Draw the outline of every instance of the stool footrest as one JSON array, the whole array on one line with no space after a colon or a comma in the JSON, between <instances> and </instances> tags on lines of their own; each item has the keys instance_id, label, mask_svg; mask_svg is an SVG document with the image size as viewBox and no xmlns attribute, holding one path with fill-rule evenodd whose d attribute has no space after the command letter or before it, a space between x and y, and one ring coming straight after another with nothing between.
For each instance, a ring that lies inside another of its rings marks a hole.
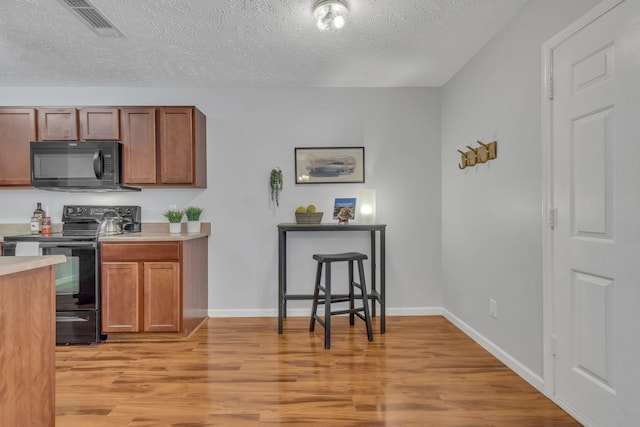
<instances>
[{"instance_id":1,"label":"stool footrest","mask_svg":"<svg viewBox=\"0 0 640 427\"><path fill-rule=\"evenodd\" d=\"M348 309L333 311L331 313L332 315L351 314L358 314L358 312L363 312L365 308L361 307L359 308L352 309Z\"/></svg>"},{"instance_id":2,"label":"stool footrest","mask_svg":"<svg viewBox=\"0 0 640 427\"><path fill-rule=\"evenodd\" d=\"M349 297L337 298L332 297L331 299L331 303L336 303L349 302L350 300L350 298ZM318 304L324 304L326 303L326 299L324 299L318 301Z\"/></svg>"}]
</instances>

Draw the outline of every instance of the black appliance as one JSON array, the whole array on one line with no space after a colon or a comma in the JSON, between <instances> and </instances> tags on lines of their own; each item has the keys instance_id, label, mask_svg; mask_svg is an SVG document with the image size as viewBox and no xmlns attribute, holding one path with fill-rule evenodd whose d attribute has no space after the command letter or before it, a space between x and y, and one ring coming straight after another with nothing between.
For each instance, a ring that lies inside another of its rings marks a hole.
<instances>
[{"instance_id":1,"label":"black appliance","mask_svg":"<svg viewBox=\"0 0 640 427\"><path fill-rule=\"evenodd\" d=\"M116 141L31 141L30 146L31 184L38 189L75 192L79 191L96 192L119 191L140 191L140 189L122 185L122 144Z\"/></svg>"},{"instance_id":2,"label":"black appliance","mask_svg":"<svg viewBox=\"0 0 640 427\"><path fill-rule=\"evenodd\" d=\"M100 313L100 264L98 227L105 212L112 210L120 214L124 233L141 231L141 208L137 206L100 206L70 205L64 207L62 218L63 223L62 232L45 235L34 234L18 236L4 236L4 256L15 256L25 245L19 246L23 242L31 242L31 250L35 247L33 242L37 242L42 255L64 255L68 258L65 263L56 265L56 344L96 344L107 338L101 334Z\"/></svg>"}]
</instances>

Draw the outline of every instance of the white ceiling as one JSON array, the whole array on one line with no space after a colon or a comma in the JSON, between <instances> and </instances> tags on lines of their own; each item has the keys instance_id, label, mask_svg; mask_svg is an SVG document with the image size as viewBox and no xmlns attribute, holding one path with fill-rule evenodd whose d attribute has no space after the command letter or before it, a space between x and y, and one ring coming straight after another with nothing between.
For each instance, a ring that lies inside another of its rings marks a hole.
<instances>
[{"instance_id":1,"label":"white ceiling","mask_svg":"<svg viewBox=\"0 0 640 427\"><path fill-rule=\"evenodd\" d=\"M528 0L348 0L351 13L350 20L342 31L330 34L322 33L315 28L312 16L313 0L90 0L125 36L121 38L98 37L58 0L2 0L0 7L0 86L102 86L281 87L436 87L444 85Z\"/></svg>"}]
</instances>

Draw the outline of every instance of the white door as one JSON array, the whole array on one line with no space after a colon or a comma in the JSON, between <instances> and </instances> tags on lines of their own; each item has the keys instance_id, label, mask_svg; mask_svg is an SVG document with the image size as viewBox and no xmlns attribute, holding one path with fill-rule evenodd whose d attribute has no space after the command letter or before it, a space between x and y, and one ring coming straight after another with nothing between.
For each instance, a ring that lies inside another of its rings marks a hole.
<instances>
[{"instance_id":1,"label":"white door","mask_svg":"<svg viewBox=\"0 0 640 427\"><path fill-rule=\"evenodd\" d=\"M630 289L640 286L637 270L639 265L638 232L640 221L640 109L640 58L638 21L640 17L640 1L626 0L607 11L552 50L553 101L551 107L551 143L552 203L556 213L555 229L552 233L552 331L555 344L554 398L583 424L603 427L616 425L617 399L621 371L616 363L624 346L617 329L625 315L624 299L634 294Z\"/></svg>"}]
</instances>

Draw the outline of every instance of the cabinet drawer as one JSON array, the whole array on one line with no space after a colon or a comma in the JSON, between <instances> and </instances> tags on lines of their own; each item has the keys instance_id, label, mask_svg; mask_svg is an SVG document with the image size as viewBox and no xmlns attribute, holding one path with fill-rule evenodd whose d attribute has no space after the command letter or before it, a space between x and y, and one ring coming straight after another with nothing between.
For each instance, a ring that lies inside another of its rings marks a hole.
<instances>
[{"instance_id":1,"label":"cabinet drawer","mask_svg":"<svg viewBox=\"0 0 640 427\"><path fill-rule=\"evenodd\" d=\"M101 243L101 255L102 261L126 261L130 262L137 261L179 261L181 253L181 242L138 242L134 243Z\"/></svg>"}]
</instances>

